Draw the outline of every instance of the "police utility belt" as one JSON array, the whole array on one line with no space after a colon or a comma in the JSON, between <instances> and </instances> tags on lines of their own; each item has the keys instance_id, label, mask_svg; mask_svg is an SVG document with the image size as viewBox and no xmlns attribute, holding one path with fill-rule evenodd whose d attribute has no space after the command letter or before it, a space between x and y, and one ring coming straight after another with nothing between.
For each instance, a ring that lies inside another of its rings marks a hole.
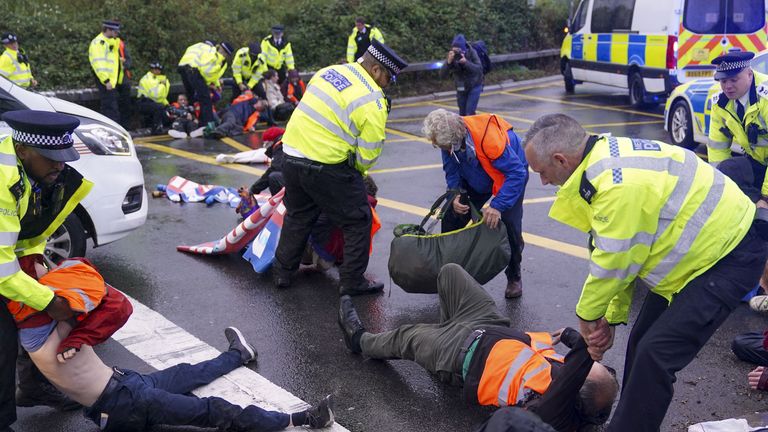
<instances>
[{"instance_id":1,"label":"police utility belt","mask_svg":"<svg viewBox=\"0 0 768 432\"><path fill-rule=\"evenodd\" d=\"M349 152L346 160L335 164L327 164L315 161L309 159L292 156L285 154L285 162L310 171L319 172L330 169L330 170L350 168L355 169L355 153Z\"/></svg>"}]
</instances>

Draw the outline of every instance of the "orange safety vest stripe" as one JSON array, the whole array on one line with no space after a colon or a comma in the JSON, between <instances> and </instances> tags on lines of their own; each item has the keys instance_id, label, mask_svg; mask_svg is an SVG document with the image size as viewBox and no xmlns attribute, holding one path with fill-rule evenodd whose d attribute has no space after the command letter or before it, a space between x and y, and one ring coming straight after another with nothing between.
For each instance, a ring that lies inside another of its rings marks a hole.
<instances>
[{"instance_id":1,"label":"orange safety vest stripe","mask_svg":"<svg viewBox=\"0 0 768 432\"><path fill-rule=\"evenodd\" d=\"M300 101L294 96L295 92L295 86L289 82L288 86L288 90L287 92L289 101L297 103ZM299 81L299 86L301 87L302 91L302 95L305 93L306 87L304 82L303 81Z\"/></svg>"},{"instance_id":2,"label":"orange safety vest stripe","mask_svg":"<svg viewBox=\"0 0 768 432\"><path fill-rule=\"evenodd\" d=\"M479 115L461 117L462 118L473 140L478 159L485 172L490 176L493 182L492 194L496 195L503 185L505 177L499 170L492 166L492 162L499 158L509 144L509 140L508 131L513 129L513 126L505 120L494 114L481 114Z\"/></svg>"},{"instance_id":3,"label":"orange safety vest stripe","mask_svg":"<svg viewBox=\"0 0 768 432\"><path fill-rule=\"evenodd\" d=\"M375 235L380 229L382 225L379 217L377 213L373 207L371 207L372 219L372 223L371 232L370 236L371 240L369 251L369 255L372 254L373 244L373 240Z\"/></svg>"},{"instance_id":4,"label":"orange safety vest stripe","mask_svg":"<svg viewBox=\"0 0 768 432\"><path fill-rule=\"evenodd\" d=\"M531 346L515 339L504 339L497 342L492 348L487 358L479 384L477 392L478 402L482 405L492 405L501 406L514 405L525 397L525 388L540 394L545 393L551 383L551 366L547 359L562 362L562 356L554 352L551 345L551 337L544 333L528 333L531 338Z\"/></svg>"}]
</instances>

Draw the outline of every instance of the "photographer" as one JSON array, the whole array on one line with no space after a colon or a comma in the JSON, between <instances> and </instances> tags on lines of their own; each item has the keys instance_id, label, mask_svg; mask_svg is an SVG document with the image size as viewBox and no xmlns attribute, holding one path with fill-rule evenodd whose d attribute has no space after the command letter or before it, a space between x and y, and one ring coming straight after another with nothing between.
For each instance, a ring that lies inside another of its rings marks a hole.
<instances>
[{"instance_id":1,"label":"photographer","mask_svg":"<svg viewBox=\"0 0 768 432\"><path fill-rule=\"evenodd\" d=\"M447 73L452 73L457 91L457 101L459 109L459 115L463 116L470 115L474 115L477 107L480 95L483 89L483 68L476 50L467 42L463 34L457 34L453 40L451 48L447 55L446 61L441 70L442 77Z\"/></svg>"},{"instance_id":2,"label":"photographer","mask_svg":"<svg viewBox=\"0 0 768 432\"><path fill-rule=\"evenodd\" d=\"M167 113L169 117L173 122L168 134L175 138L186 138L191 137L193 138L202 136L202 130L198 130L198 122L195 115L195 110L193 106L189 105L187 96L184 94L179 94L177 98L177 102L172 103L167 109Z\"/></svg>"}]
</instances>

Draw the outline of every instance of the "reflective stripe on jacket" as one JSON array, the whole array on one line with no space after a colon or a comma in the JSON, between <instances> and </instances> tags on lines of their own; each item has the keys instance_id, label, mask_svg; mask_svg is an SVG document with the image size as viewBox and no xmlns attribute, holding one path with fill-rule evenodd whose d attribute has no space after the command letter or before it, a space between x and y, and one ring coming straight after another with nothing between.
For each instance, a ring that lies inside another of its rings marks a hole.
<instances>
[{"instance_id":1,"label":"reflective stripe on jacket","mask_svg":"<svg viewBox=\"0 0 768 432\"><path fill-rule=\"evenodd\" d=\"M309 82L305 94L293 113L287 125L283 141L287 145L314 161L327 164L335 164L346 161L349 153L356 153L356 168L363 173L375 164L380 155L385 137L385 126L388 115L387 102L381 89L361 65L355 63L327 67L317 72Z\"/></svg>"},{"instance_id":2,"label":"reflective stripe on jacket","mask_svg":"<svg viewBox=\"0 0 768 432\"><path fill-rule=\"evenodd\" d=\"M89 48L89 62L94 73L102 84L111 83L113 86L122 83L123 76L123 72L120 60L119 48L120 42L120 38L106 38L103 33L99 33L91 42Z\"/></svg>"},{"instance_id":3,"label":"reflective stripe on jacket","mask_svg":"<svg viewBox=\"0 0 768 432\"><path fill-rule=\"evenodd\" d=\"M564 357L556 353L552 346L552 341L550 333L527 333L531 339L530 345L515 339L502 339L495 343L487 357L477 391L478 402L482 405L511 406L523 401L528 390L541 394L545 393L552 381L550 360L563 363Z\"/></svg>"},{"instance_id":4,"label":"reflective stripe on jacket","mask_svg":"<svg viewBox=\"0 0 768 432\"><path fill-rule=\"evenodd\" d=\"M264 55L260 53L254 62L250 55L250 51L248 47L243 47L236 52L232 62L232 71L233 77L237 85L244 83L250 88L253 88L262 77L263 73L269 70Z\"/></svg>"},{"instance_id":5,"label":"reflective stripe on jacket","mask_svg":"<svg viewBox=\"0 0 768 432\"><path fill-rule=\"evenodd\" d=\"M594 146L559 191L549 214L554 219L592 235L594 249L591 253L590 273L585 282L575 311L580 318L591 321L605 316L609 323L627 323L635 278L641 278L654 293L661 295L669 301L693 279L706 271L735 248L751 227L756 211L755 205L740 190L733 181L697 157L693 152L657 141L611 137L591 137Z\"/></svg>"},{"instance_id":6,"label":"reflective stripe on jacket","mask_svg":"<svg viewBox=\"0 0 768 432\"><path fill-rule=\"evenodd\" d=\"M43 252L47 240L91 189L92 183L85 180L71 167L65 167L68 182L64 190L64 203L58 213L45 212L37 217L27 213L32 187L16 155L11 137L6 137L0 144L0 296L23 303L37 310L42 310L49 304L53 296L50 290L22 271L18 262L18 257Z\"/></svg>"},{"instance_id":7,"label":"reflective stripe on jacket","mask_svg":"<svg viewBox=\"0 0 768 432\"><path fill-rule=\"evenodd\" d=\"M731 101L721 92L714 95L711 100L712 106L707 146L708 160L712 163L718 163L731 157L731 146L734 142L743 148L749 156L764 165L768 165L768 76L755 71L752 84L749 91L749 105L746 109L743 122L738 119L735 101ZM761 194L768 197L768 176L762 186ZM748 131L751 127L755 132L754 141L750 144Z\"/></svg>"},{"instance_id":8,"label":"reflective stripe on jacket","mask_svg":"<svg viewBox=\"0 0 768 432\"><path fill-rule=\"evenodd\" d=\"M149 71L140 80L138 88L138 97L145 97L150 99L165 106L170 105L167 99L170 84L166 76L161 74L157 75Z\"/></svg>"},{"instance_id":9,"label":"reflective stripe on jacket","mask_svg":"<svg viewBox=\"0 0 768 432\"><path fill-rule=\"evenodd\" d=\"M348 39L347 50L346 54L347 62L351 63L356 61L355 55L357 51L357 44L356 39L358 32L357 27L354 27ZM382 43L385 43L384 38L382 32L376 27L366 24L365 26L369 35L369 41L377 40Z\"/></svg>"},{"instance_id":10,"label":"reflective stripe on jacket","mask_svg":"<svg viewBox=\"0 0 768 432\"><path fill-rule=\"evenodd\" d=\"M207 85L213 85L216 87L220 87L220 80L227 68L226 58L214 48L213 51L203 52L200 57L199 66L192 66L198 70L205 81Z\"/></svg>"},{"instance_id":11,"label":"reflective stripe on jacket","mask_svg":"<svg viewBox=\"0 0 768 432\"><path fill-rule=\"evenodd\" d=\"M284 62L288 70L296 68L292 51L291 43L284 38L283 37L284 44L281 48L277 48L273 43L273 38L271 35L264 38L261 43L262 56L264 55L267 65L272 68L277 70L281 69Z\"/></svg>"},{"instance_id":12,"label":"reflective stripe on jacket","mask_svg":"<svg viewBox=\"0 0 768 432\"><path fill-rule=\"evenodd\" d=\"M0 57L0 74L8 79L15 84L21 87L26 88L30 86L33 78L29 63L19 61L19 52L8 48L7 47Z\"/></svg>"}]
</instances>

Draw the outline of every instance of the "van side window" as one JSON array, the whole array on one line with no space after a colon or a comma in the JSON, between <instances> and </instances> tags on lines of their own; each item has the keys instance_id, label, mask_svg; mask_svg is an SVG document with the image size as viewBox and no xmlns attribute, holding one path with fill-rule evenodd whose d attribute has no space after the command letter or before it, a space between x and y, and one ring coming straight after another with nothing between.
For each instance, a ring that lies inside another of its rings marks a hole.
<instances>
[{"instance_id":1,"label":"van side window","mask_svg":"<svg viewBox=\"0 0 768 432\"><path fill-rule=\"evenodd\" d=\"M587 16L588 4L588 0L582 0L576 10L573 17L569 31L571 34L575 33L583 28L585 24Z\"/></svg>"},{"instance_id":2,"label":"van side window","mask_svg":"<svg viewBox=\"0 0 768 432\"><path fill-rule=\"evenodd\" d=\"M595 0L593 5L591 29L592 33L611 33L615 31L619 31L630 32L632 25L632 17L634 12L635 0Z\"/></svg>"}]
</instances>

